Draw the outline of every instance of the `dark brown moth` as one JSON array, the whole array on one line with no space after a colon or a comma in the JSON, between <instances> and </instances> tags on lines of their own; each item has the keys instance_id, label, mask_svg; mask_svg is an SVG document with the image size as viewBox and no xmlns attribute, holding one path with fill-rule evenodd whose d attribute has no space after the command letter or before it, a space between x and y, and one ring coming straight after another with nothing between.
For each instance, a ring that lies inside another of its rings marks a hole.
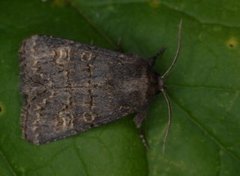
<instances>
[{"instance_id":1,"label":"dark brown moth","mask_svg":"<svg viewBox=\"0 0 240 176\"><path fill-rule=\"evenodd\" d=\"M165 77L171 69L178 55L178 50L172 65L164 75L160 76L151 69L157 56L163 53L162 49L158 54L149 61L133 55L129 55L100 48L64 39L38 35L35 35L23 41L20 51L20 64L21 92L23 96L23 106L21 115L23 136L25 139L35 144L43 144L77 134L87 130L116 120L132 113L138 113L135 120L139 127L143 119L142 113L149 104L153 96L161 91L165 97L169 108L169 117L171 117L171 107L163 86L163 81Z\"/></svg>"}]
</instances>

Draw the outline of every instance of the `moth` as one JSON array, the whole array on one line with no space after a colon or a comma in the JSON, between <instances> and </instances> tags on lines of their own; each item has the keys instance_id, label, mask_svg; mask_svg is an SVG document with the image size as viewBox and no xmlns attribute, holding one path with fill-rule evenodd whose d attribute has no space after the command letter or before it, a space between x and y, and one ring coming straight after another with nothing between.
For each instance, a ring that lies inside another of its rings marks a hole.
<instances>
[{"instance_id":1,"label":"moth","mask_svg":"<svg viewBox=\"0 0 240 176\"><path fill-rule=\"evenodd\" d=\"M23 138L35 144L43 144L77 134L81 133L90 129L119 119L132 113L136 113L135 122L139 128L145 117L144 112L153 98L157 93L162 92L168 106L169 117L168 126L170 126L171 116L171 106L164 87L164 81L176 62L180 48L180 39L181 21L179 27L179 34L178 45L176 53L171 65L163 75L158 74L152 70L156 58L163 54L164 50L163 48L153 57L147 60L135 55L125 54L69 40L42 35L35 35L23 41L19 52L20 56L20 63L21 93L23 96L23 102L21 115ZM165 137L169 131L167 129Z\"/></svg>"}]
</instances>

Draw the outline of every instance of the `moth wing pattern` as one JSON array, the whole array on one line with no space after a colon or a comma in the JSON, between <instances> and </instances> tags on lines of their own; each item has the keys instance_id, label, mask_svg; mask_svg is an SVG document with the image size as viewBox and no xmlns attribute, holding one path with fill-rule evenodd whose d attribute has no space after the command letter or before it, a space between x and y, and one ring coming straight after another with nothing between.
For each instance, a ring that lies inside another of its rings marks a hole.
<instances>
[{"instance_id":1,"label":"moth wing pattern","mask_svg":"<svg viewBox=\"0 0 240 176\"><path fill-rule=\"evenodd\" d=\"M156 75L152 73L146 61L136 56L132 56L68 40L46 36L34 35L24 41L20 50L20 64L21 92L23 96L23 104L21 116L22 122L23 137L34 144L41 144L53 141L82 132L94 127L111 122L129 114L140 111L143 106L147 104L149 99L157 93L157 86Z\"/></svg>"}]
</instances>

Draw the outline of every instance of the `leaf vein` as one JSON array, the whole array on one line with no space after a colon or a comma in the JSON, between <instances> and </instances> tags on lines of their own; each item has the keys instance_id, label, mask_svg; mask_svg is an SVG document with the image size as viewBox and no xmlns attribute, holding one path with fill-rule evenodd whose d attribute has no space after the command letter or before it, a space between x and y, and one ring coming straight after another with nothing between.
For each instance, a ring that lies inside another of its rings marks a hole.
<instances>
[{"instance_id":1,"label":"leaf vein","mask_svg":"<svg viewBox=\"0 0 240 176\"><path fill-rule=\"evenodd\" d=\"M189 120L195 125L207 136L220 148L224 151L230 156L235 159L240 161L240 157L238 156L234 153L226 148L222 142L213 134L205 127L204 126L204 125L199 122L196 117L195 118L189 110L188 110L179 102L173 97L172 96L172 100L174 100L174 101L188 116L187 115L188 120Z\"/></svg>"},{"instance_id":2,"label":"leaf vein","mask_svg":"<svg viewBox=\"0 0 240 176\"><path fill-rule=\"evenodd\" d=\"M0 149L0 156L2 156L2 157L5 161L5 162L8 166L9 169L12 174L12 175L16 176L17 175L15 171L13 166L12 166L7 158L2 151L2 149Z\"/></svg>"}]
</instances>

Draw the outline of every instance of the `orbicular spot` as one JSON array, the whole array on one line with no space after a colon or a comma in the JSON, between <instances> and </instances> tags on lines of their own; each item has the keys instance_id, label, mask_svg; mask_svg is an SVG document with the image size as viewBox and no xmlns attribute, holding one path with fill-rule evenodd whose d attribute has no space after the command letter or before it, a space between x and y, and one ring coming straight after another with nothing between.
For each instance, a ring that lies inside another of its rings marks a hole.
<instances>
[{"instance_id":1,"label":"orbicular spot","mask_svg":"<svg viewBox=\"0 0 240 176\"><path fill-rule=\"evenodd\" d=\"M94 54L93 53L88 51L83 51L85 52L82 52L80 56L82 61L87 61L85 62L89 61L94 58Z\"/></svg>"},{"instance_id":2,"label":"orbicular spot","mask_svg":"<svg viewBox=\"0 0 240 176\"><path fill-rule=\"evenodd\" d=\"M83 120L87 123L91 123L95 120L96 116L96 115L90 112L84 112L83 115Z\"/></svg>"},{"instance_id":3,"label":"orbicular spot","mask_svg":"<svg viewBox=\"0 0 240 176\"><path fill-rule=\"evenodd\" d=\"M226 41L226 45L230 48L236 48L239 42L237 38L235 37L231 37Z\"/></svg>"}]
</instances>

